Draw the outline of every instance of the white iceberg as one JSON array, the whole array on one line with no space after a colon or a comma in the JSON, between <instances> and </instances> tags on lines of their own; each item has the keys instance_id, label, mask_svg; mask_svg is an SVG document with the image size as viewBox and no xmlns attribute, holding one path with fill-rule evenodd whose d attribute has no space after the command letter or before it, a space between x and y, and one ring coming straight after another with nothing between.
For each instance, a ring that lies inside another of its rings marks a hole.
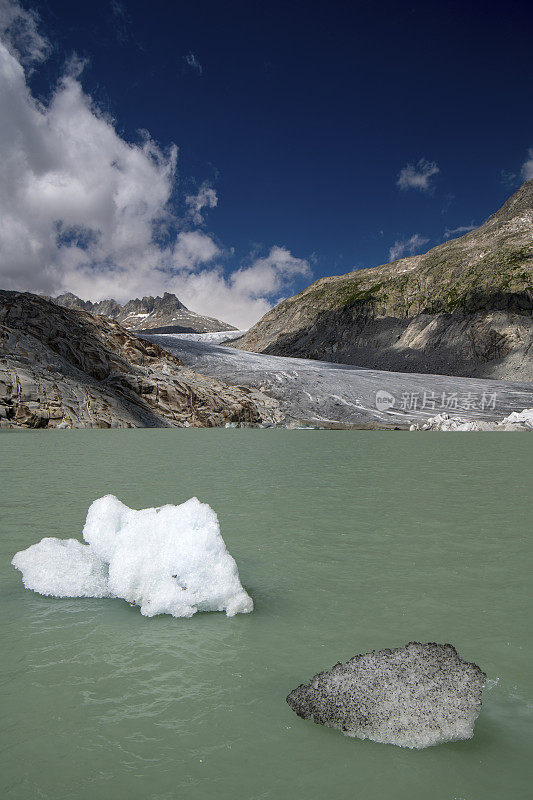
<instances>
[{"instance_id":1,"label":"white iceberg","mask_svg":"<svg viewBox=\"0 0 533 800\"><path fill-rule=\"evenodd\" d=\"M91 548L74 539L64 540L50 537L43 539L38 543L16 554L10 563L23 573L23 581L25 586L41 594L59 597L104 597L109 595L107 575L109 566L93 552Z\"/></svg>"},{"instance_id":2,"label":"white iceberg","mask_svg":"<svg viewBox=\"0 0 533 800\"><path fill-rule=\"evenodd\" d=\"M460 417L452 417L446 413L442 413L427 419L425 423L421 424L414 424L410 426L410 431L426 430L447 431L533 431L533 408L525 409L520 412L513 412L500 421L466 420Z\"/></svg>"},{"instance_id":3,"label":"white iceberg","mask_svg":"<svg viewBox=\"0 0 533 800\"><path fill-rule=\"evenodd\" d=\"M15 555L11 563L22 572L24 586L41 594L62 597L118 597L140 606L141 614L150 617L159 614L170 614L176 617L190 617L198 611L225 611L228 616L253 611L253 602L240 583L237 565L227 550L220 532L217 516L211 507L193 498L178 506L170 505L139 510L131 509L109 494L93 502L89 509L83 532L84 544L72 539L66 540L47 538Z\"/></svg>"},{"instance_id":4,"label":"white iceberg","mask_svg":"<svg viewBox=\"0 0 533 800\"><path fill-rule=\"evenodd\" d=\"M521 424L528 427L533 428L533 408L523 409L521 412L513 412L503 419L500 424Z\"/></svg>"}]
</instances>

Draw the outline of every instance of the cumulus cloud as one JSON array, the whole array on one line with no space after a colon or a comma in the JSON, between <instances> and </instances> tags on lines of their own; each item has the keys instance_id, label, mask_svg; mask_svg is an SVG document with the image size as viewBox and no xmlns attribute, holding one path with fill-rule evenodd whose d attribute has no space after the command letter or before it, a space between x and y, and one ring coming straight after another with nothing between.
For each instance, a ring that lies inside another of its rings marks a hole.
<instances>
[{"instance_id":1,"label":"cumulus cloud","mask_svg":"<svg viewBox=\"0 0 533 800\"><path fill-rule=\"evenodd\" d=\"M218 198L216 192L208 182L204 182L196 194L186 196L185 200L188 207L190 216L194 224L201 225L204 221L203 209L207 209L216 207L218 203Z\"/></svg>"},{"instance_id":2,"label":"cumulus cloud","mask_svg":"<svg viewBox=\"0 0 533 800\"><path fill-rule=\"evenodd\" d=\"M431 179L441 171L435 162L431 162L423 158L415 165L409 164L400 171L397 181L397 185L401 190L405 190L413 188L422 191L427 191L431 188Z\"/></svg>"},{"instance_id":3,"label":"cumulus cloud","mask_svg":"<svg viewBox=\"0 0 533 800\"><path fill-rule=\"evenodd\" d=\"M221 267L229 252L205 232L191 227L199 222L203 209L216 206L216 193L207 183L187 199L189 214L180 220L173 207L178 152L175 144L163 149L144 131L136 143L127 142L117 133L113 119L103 115L81 86L81 62L73 58L47 105L38 102L29 91L19 48L0 40L0 287L52 294L70 290L85 299L98 300L114 296L120 303L136 296L174 291L190 309L245 327L256 321L290 285L296 276L310 276L308 262L277 246L267 256L250 258L248 264L227 275ZM42 58L48 43L38 35L35 16L1 0L5 30L19 17L27 26L27 57Z\"/></svg>"},{"instance_id":4,"label":"cumulus cloud","mask_svg":"<svg viewBox=\"0 0 533 800\"><path fill-rule=\"evenodd\" d=\"M286 248L274 246L266 257L257 257L251 260L249 265L233 272L225 278L221 270L203 270L190 273L185 281L180 281L180 296L186 305L195 310L202 308L204 313L234 322L237 327L247 328L270 310L273 304L271 298L280 299L280 294L291 282L296 277L311 278L311 271L307 260L294 257Z\"/></svg>"},{"instance_id":5,"label":"cumulus cloud","mask_svg":"<svg viewBox=\"0 0 533 800\"><path fill-rule=\"evenodd\" d=\"M200 77L203 73L203 68L197 56L193 52L189 52L188 54L183 57L186 64L190 69L191 71L196 72Z\"/></svg>"},{"instance_id":6,"label":"cumulus cloud","mask_svg":"<svg viewBox=\"0 0 533 800\"><path fill-rule=\"evenodd\" d=\"M396 241L389 251L390 261L394 261L400 258L413 255L425 245L429 242L429 239L417 234L415 234L408 239Z\"/></svg>"},{"instance_id":7,"label":"cumulus cloud","mask_svg":"<svg viewBox=\"0 0 533 800\"><path fill-rule=\"evenodd\" d=\"M522 179L525 181L533 179L533 147L528 152L528 157L522 166L521 173Z\"/></svg>"},{"instance_id":8,"label":"cumulus cloud","mask_svg":"<svg viewBox=\"0 0 533 800\"><path fill-rule=\"evenodd\" d=\"M269 256L256 258L249 267L235 271L231 277L231 282L238 292L251 297L257 299L266 293L272 295L279 293L287 278L291 279L298 276L310 277L311 273L309 265L306 260L294 257L287 249L277 246L271 248Z\"/></svg>"},{"instance_id":9,"label":"cumulus cloud","mask_svg":"<svg viewBox=\"0 0 533 800\"><path fill-rule=\"evenodd\" d=\"M155 244L154 230L167 222L167 206L176 169L177 150L174 145L164 152L146 135L137 145L130 145L118 136L111 121L103 117L84 93L75 72L64 75L48 106L39 105L31 96L21 64L0 43L0 98L2 109L0 120L0 187L2 271L5 282L36 283L35 288L43 290L68 278L69 273L107 269L124 270L161 267L168 260L170 266L180 267L179 252L172 246L162 249ZM88 234L80 239L77 234L82 228Z\"/></svg>"},{"instance_id":10,"label":"cumulus cloud","mask_svg":"<svg viewBox=\"0 0 533 800\"><path fill-rule=\"evenodd\" d=\"M0 0L0 36L11 53L19 59L21 63L26 65L45 60L50 50L49 42L38 32L38 18L35 12L31 10L26 10L17 3L7 0Z\"/></svg>"},{"instance_id":11,"label":"cumulus cloud","mask_svg":"<svg viewBox=\"0 0 533 800\"><path fill-rule=\"evenodd\" d=\"M444 235L444 239L455 238L462 235L467 233L475 229L477 227L473 224L466 226L459 226L453 229L446 228Z\"/></svg>"}]
</instances>

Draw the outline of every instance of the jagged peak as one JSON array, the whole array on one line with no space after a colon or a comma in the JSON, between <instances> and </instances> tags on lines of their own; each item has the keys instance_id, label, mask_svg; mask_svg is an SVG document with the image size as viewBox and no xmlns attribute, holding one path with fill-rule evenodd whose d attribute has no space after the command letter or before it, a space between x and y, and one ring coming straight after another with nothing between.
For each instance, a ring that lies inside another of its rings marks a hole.
<instances>
[{"instance_id":1,"label":"jagged peak","mask_svg":"<svg viewBox=\"0 0 533 800\"><path fill-rule=\"evenodd\" d=\"M188 332L191 324L193 331L203 332L213 330L234 330L233 326L214 318L205 316L189 310L174 293L166 292L155 297L150 295L132 299L122 305L113 299L105 299L95 302L83 300L71 292L64 292L51 300L57 305L72 309L81 309L94 314L106 316L117 321L128 329L137 330L170 328Z\"/></svg>"}]
</instances>

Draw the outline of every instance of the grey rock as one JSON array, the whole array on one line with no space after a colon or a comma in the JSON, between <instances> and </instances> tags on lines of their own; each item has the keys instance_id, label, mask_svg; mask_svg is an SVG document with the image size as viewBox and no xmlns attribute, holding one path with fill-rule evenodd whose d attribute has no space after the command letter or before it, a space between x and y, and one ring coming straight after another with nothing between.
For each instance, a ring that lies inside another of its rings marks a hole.
<instances>
[{"instance_id":1,"label":"grey rock","mask_svg":"<svg viewBox=\"0 0 533 800\"><path fill-rule=\"evenodd\" d=\"M412 642L401 648L386 649L355 656L345 663L338 663L330 670L315 675L308 684L302 684L288 695L287 702L299 717L341 730L347 736L418 749L445 742L472 738L476 719L481 709L481 696L487 676L477 665L464 661L451 644L444 644Z\"/></svg>"},{"instance_id":2,"label":"grey rock","mask_svg":"<svg viewBox=\"0 0 533 800\"><path fill-rule=\"evenodd\" d=\"M0 427L60 428L103 427L204 427L223 426L228 422L250 425L281 421L277 402L255 389L233 387L199 374L184 366L180 360L153 343L134 336L114 321L79 310L63 308L41 297L26 293L0 292Z\"/></svg>"}]
</instances>

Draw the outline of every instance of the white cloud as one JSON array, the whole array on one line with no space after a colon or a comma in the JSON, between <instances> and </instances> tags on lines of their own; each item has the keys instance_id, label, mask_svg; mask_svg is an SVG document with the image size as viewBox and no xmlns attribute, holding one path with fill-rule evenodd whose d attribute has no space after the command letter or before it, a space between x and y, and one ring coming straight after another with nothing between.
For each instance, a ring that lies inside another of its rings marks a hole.
<instances>
[{"instance_id":1,"label":"white cloud","mask_svg":"<svg viewBox=\"0 0 533 800\"><path fill-rule=\"evenodd\" d=\"M34 62L43 61L48 55L50 48L49 42L38 32L38 18L36 12L23 9L19 4L8 0L0 0L0 36L11 53L20 59L21 63L28 65Z\"/></svg>"},{"instance_id":2,"label":"white cloud","mask_svg":"<svg viewBox=\"0 0 533 800\"><path fill-rule=\"evenodd\" d=\"M201 307L203 313L233 322L238 327L247 328L272 308L272 297L279 299L279 292L286 288L295 277L311 278L311 271L307 260L296 258L285 248L274 246L266 257L256 257L248 266L233 272L228 278L224 277L221 270L203 270L190 273L185 280L181 278L176 292L188 307L198 311Z\"/></svg>"},{"instance_id":3,"label":"white cloud","mask_svg":"<svg viewBox=\"0 0 533 800\"><path fill-rule=\"evenodd\" d=\"M405 190L413 188L422 191L428 191L431 187L430 180L441 171L435 162L430 162L423 158L415 165L409 164L401 170L398 177L397 184L400 189Z\"/></svg>"},{"instance_id":4,"label":"white cloud","mask_svg":"<svg viewBox=\"0 0 533 800\"><path fill-rule=\"evenodd\" d=\"M185 62L190 69L195 72L200 76L203 74L203 68L197 56L193 52L189 52L188 54L183 57Z\"/></svg>"},{"instance_id":5,"label":"white cloud","mask_svg":"<svg viewBox=\"0 0 533 800\"><path fill-rule=\"evenodd\" d=\"M453 229L446 228L444 235L444 239L456 238L456 237L467 233L475 229L476 225L472 224L467 226L459 226Z\"/></svg>"},{"instance_id":6,"label":"white cloud","mask_svg":"<svg viewBox=\"0 0 533 800\"><path fill-rule=\"evenodd\" d=\"M523 180L525 181L533 179L533 147L528 152L528 157L522 166L521 171L521 175Z\"/></svg>"},{"instance_id":7,"label":"white cloud","mask_svg":"<svg viewBox=\"0 0 533 800\"><path fill-rule=\"evenodd\" d=\"M213 208L217 206L218 202L216 191L212 188L208 182L204 182L196 194L186 196L185 200L189 209L189 213L194 224L199 225L203 224L204 220L204 216L201 211L205 208Z\"/></svg>"},{"instance_id":8,"label":"white cloud","mask_svg":"<svg viewBox=\"0 0 533 800\"><path fill-rule=\"evenodd\" d=\"M235 271L231 277L231 282L238 292L256 299L265 294L273 295L280 292L286 279L290 279L297 276L310 277L311 273L309 265L306 260L294 257L287 249L276 246L271 248L267 257L256 258L250 267Z\"/></svg>"},{"instance_id":9,"label":"white cloud","mask_svg":"<svg viewBox=\"0 0 533 800\"><path fill-rule=\"evenodd\" d=\"M396 241L389 251L390 262L406 256L412 256L426 244L429 242L429 239L417 234L415 234L408 239L399 241Z\"/></svg>"},{"instance_id":10,"label":"white cloud","mask_svg":"<svg viewBox=\"0 0 533 800\"><path fill-rule=\"evenodd\" d=\"M173 146L163 153L147 135L137 146L120 139L111 122L100 114L73 75L66 73L47 107L38 104L30 94L22 67L0 43L0 94L2 109L0 120L0 188L2 271L5 279L28 284L32 278L42 290L64 280L69 272L113 264L116 269L140 269L144 263L162 267L162 255L154 244L154 226L164 223L176 166L177 149ZM90 232L89 243L81 246L73 239L75 231L81 228ZM173 266L174 251L163 254Z\"/></svg>"},{"instance_id":11,"label":"white cloud","mask_svg":"<svg viewBox=\"0 0 533 800\"><path fill-rule=\"evenodd\" d=\"M297 276L310 276L308 261L294 258L285 248L273 247L266 258L254 258L248 266L225 275L220 262L229 252L204 231L191 229L191 215L179 220L171 204L176 175L177 147L160 148L145 131L137 143L126 142L116 131L114 121L103 115L83 90L80 80L81 63L74 58L47 105L37 102L29 91L19 52L0 43L0 279L0 287L53 294L70 290L83 298L96 300L114 296L120 303L136 296L173 291L193 310L223 319L240 327L254 323ZM216 204L216 193L206 184L188 204L193 216ZM46 51L46 40L29 37L34 60ZM3 19L12 20L15 13L26 14L15 7L10 17L2 0ZM29 16L28 28L38 36L34 15Z\"/></svg>"}]
</instances>

